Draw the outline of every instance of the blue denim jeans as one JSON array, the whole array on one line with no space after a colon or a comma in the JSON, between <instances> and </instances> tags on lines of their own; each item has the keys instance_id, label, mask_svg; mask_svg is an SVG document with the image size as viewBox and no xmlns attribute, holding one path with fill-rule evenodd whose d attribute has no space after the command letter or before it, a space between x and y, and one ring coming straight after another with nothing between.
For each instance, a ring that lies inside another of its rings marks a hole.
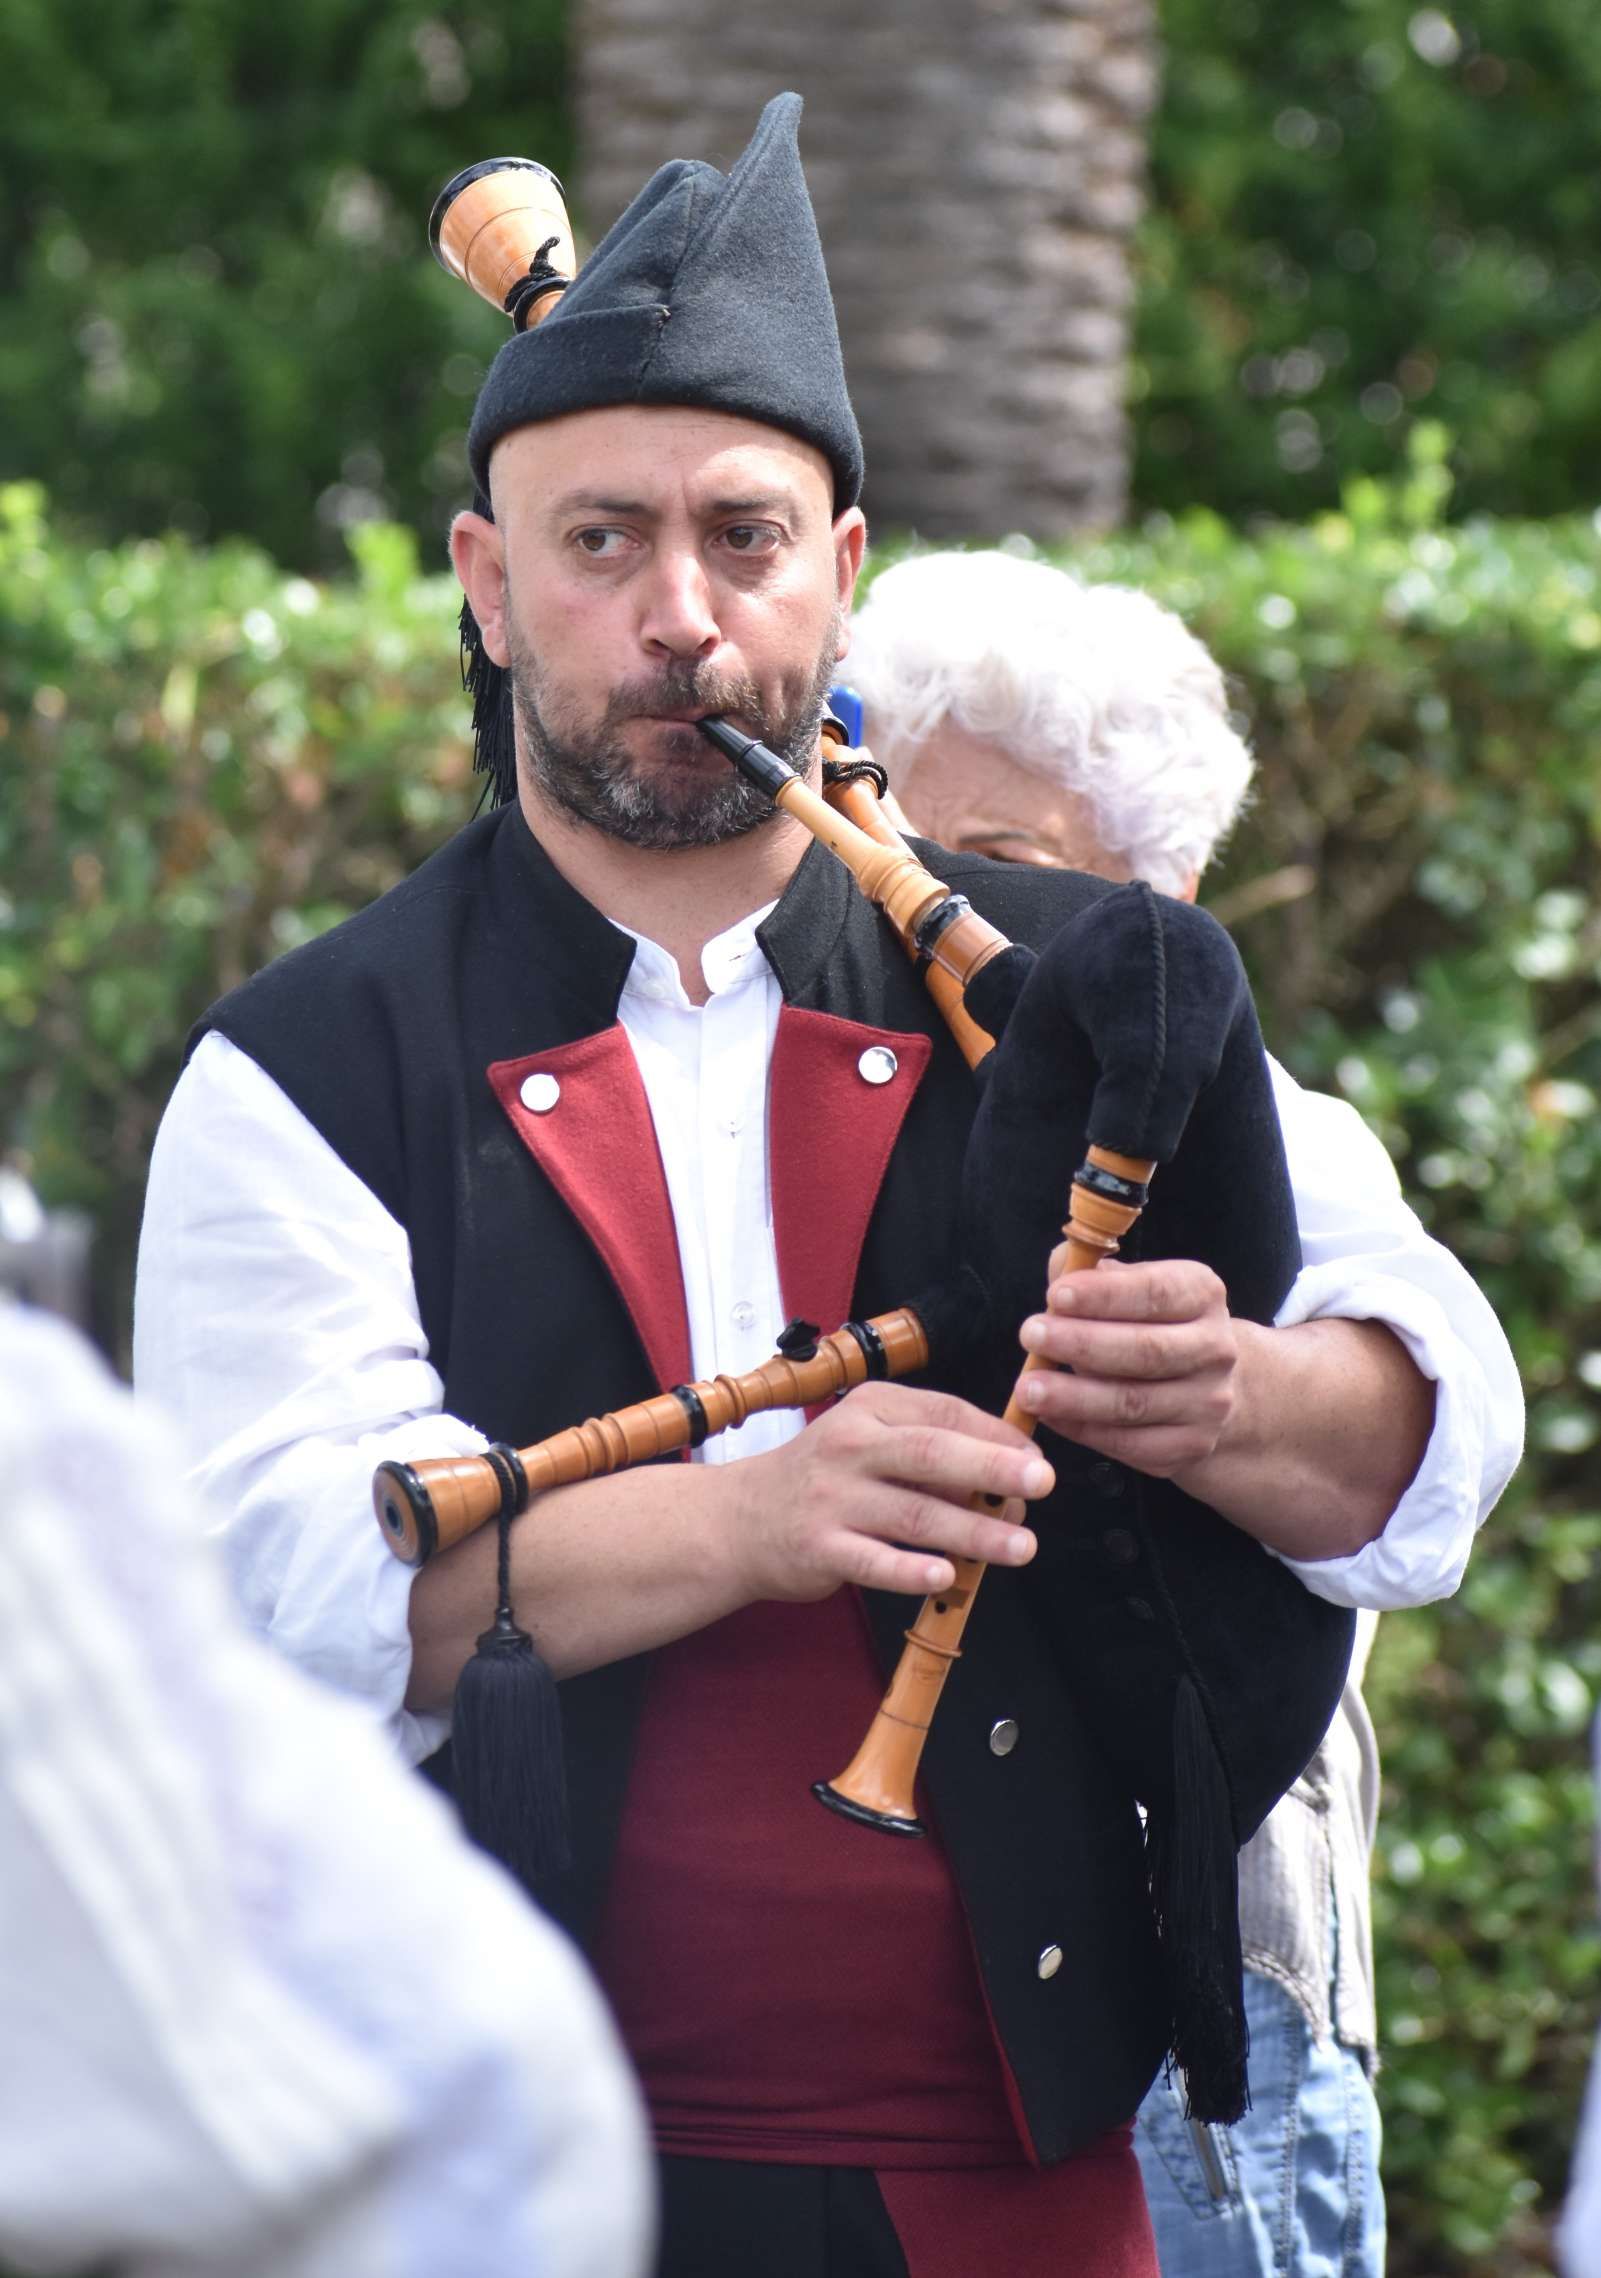
<instances>
[{"instance_id":1,"label":"blue denim jeans","mask_svg":"<svg viewBox=\"0 0 1601 2278\"><path fill-rule=\"evenodd\" d=\"M1245 1983L1252 2109L1234 2126L1204 2126L1185 2118L1181 2082L1158 2078L1140 2110L1134 2134L1164 2278L1383 2278L1386 2218L1379 2176L1380 2120L1361 2057L1331 2040L1318 2043L1289 1993L1270 1979L1247 1971Z\"/></svg>"}]
</instances>

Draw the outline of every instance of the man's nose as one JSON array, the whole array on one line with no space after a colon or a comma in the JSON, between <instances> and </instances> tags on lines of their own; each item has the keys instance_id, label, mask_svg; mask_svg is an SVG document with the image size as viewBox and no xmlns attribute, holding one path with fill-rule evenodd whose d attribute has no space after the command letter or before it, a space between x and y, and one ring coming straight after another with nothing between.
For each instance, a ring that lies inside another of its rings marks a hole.
<instances>
[{"instance_id":1,"label":"man's nose","mask_svg":"<svg viewBox=\"0 0 1601 2278\"><path fill-rule=\"evenodd\" d=\"M696 660L709 658L720 642L721 634L704 565L692 551L662 550L652 565L641 632L645 644L659 653Z\"/></svg>"}]
</instances>

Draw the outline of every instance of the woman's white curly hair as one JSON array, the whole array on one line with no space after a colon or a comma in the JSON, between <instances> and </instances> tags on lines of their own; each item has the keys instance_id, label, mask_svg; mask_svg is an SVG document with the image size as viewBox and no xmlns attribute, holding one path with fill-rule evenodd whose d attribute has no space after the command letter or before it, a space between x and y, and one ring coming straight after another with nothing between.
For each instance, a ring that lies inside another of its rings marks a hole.
<instances>
[{"instance_id":1,"label":"woman's white curly hair","mask_svg":"<svg viewBox=\"0 0 1601 2278\"><path fill-rule=\"evenodd\" d=\"M839 676L862 695L867 714L867 743L888 771L894 792L915 816L917 749L946 722L996 745L1018 763L1085 800L1099 844L1159 890L1175 893L1203 869L1244 804L1254 764L1248 746L1229 723L1223 675L1207 650L1175 614L1137 590L1110 584L1085 586L1061 569L996 551L924 553L887 569L875 581L855 622L851 650Z\"/></svg>"}]
</instances>

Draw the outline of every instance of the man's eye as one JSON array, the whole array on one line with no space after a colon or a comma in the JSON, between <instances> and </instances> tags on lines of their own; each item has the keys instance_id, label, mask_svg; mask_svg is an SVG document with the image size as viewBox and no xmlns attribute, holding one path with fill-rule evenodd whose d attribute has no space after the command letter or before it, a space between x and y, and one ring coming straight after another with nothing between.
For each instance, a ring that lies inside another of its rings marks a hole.
<instances>
[{"instance_id":1,"label":"man's eye","mask_svg":"<svg viewBox=\"0 0 1601 2278\"><path fill-rule=\"evenodd\" d=\"M722 533L723 543L737 553L744 555L762 554L771 551L778 544L778 533L772 526L756 524L732 525Z\"/></svg>"},{"instance_id":2,"label":"man's eye","mask_svg":"<svg viewBox=\"0 0 1601 2278\"><path fill-rule=\"evenodd\" d=\"M575 541L579 549L594 558L601 559L615 558L623 550L626 534L618 530L605 528L586 528L576 533Z\"/></svg>"}]
</instances>

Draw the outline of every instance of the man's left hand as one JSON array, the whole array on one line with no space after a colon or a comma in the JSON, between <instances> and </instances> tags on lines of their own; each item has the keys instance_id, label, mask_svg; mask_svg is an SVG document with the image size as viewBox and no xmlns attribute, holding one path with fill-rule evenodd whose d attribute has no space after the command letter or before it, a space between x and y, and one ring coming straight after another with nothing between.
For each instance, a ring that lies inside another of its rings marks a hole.
<instances>
[{"instance_id":1,"label":"man's left hand","mask_svg":"<svg viewBox=\"0 0 1601 2278\"><path fill-rule=\"evenodd\" d=\"M1045 1311L1024 1322L1020 1338L1025 1350L1055 1365L1026 1372L1018 1388L1019 1401L1040 1423L1066 1438L1154 1477L1171 1478L1212 1457L1237 1419L1242 1390L1240 1330L1228 1311L1226 1286L1210 1268L1193 1260L1127 1264L1109 1260L1091 1270L1061 1271L1065 1250L1053 1257Z\"/></svg>"}]
</instances>

